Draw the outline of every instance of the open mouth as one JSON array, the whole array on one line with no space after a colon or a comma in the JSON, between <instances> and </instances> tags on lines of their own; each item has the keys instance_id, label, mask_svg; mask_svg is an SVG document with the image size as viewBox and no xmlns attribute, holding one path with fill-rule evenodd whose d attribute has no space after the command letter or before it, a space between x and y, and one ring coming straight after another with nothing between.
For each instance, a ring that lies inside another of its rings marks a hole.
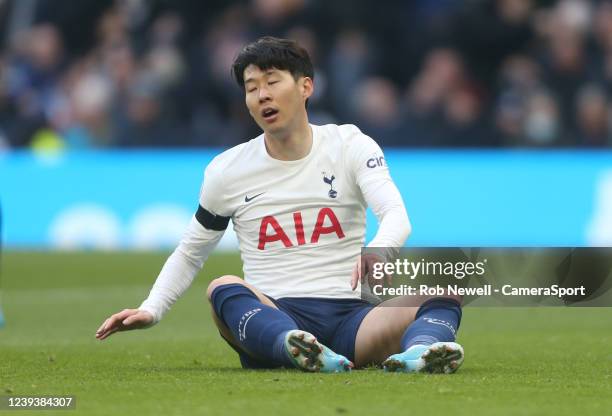
<instances>
[{"instance_id":1,"label":"open mouth","mask_svg":"<svg viewBox=\"0 0 612 416\"><path fill-rule=\"evenodd\" d=\"M277 114L278 114L278 110L271 108L267 108L262 111L262 115L265 121L271 121L275 119Z\"/></svg>"}]
</instances>

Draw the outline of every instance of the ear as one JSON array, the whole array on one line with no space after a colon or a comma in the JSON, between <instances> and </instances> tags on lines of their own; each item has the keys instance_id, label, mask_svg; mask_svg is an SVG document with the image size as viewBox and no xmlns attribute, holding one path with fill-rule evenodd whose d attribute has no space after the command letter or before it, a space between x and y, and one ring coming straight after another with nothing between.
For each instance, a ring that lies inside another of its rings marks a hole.
<instances>
[{"instance_id":1,"label":"ear","mask_svg":"<svg viewBox=\"0 0 612 416\"><path fill-rule=\"evenodd\" d=\"M302 77L301 80L301 89L304 100L306 100L311 97L314 91L314 84L312 78L308 77Z\"/></svg>"}]
</instances>

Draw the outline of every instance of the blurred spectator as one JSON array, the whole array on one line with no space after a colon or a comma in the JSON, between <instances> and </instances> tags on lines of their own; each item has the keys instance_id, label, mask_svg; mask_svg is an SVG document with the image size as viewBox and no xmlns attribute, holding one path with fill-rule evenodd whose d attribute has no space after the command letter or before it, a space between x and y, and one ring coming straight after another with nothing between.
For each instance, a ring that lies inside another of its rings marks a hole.
<instances>
[{"instance_id":1,"label":"blurred spectator","mask_svg":"<svg viewBox=\"0 0 612 416\"><path fill-rule=\"evenodd\" d=\"M537 90L528 96L527 99L524 123L524 135L526 142L517 144L522 145L539 146L541 147L554 145L557 141L561 142L561 123L560 112L556 100L548 91L542 90Z\"/></svg>"},{"instance_id":2,"label":"blurred spectator","mask_svg":"<svg viewBox=\"0 0 612 416\"><path fill-rule=\"evenodd\" d=\"M164 104L164 85L158 74L152 72L142 72L133 82L128 92L127 99L127 106L125 115L117 120L116 143L124 147L143 147L147 146L156 147L186 145L188 139L182 128L171 115L168 109Z\"/></svg>"},{"instance_id":3,"label":"blurred spectator","mask_svg":"<svg viewBox=\"0 0 612 416\"><path fill-rule=\"evenodd\" d=\"M279 36L283 35L289 28L299 21L300 15L304 13L307 5L307 0L250 0L250 13L252 16L253 26L253 30L257 36L265 35Z\"/></svg>"},{"instance_id":4,"label":"blurred spectator","mask_svg":"<svg viewBox=\"0 0 612 416\"><path fill-rule=\"evenodd\" d=\"M59 93L58 84L65 63L62 41L56 28L50 25L37 25L17 35L12 46L12 54L8 55L5 65L6 76L4 78L6 95L9 101L8 106L11 114L5 121L9 142L14 146L25 146L40 127L44 127Z\"/></svg>"},{"instance_id":5,"label":"blurred spectator","mask_svg":"<svg viewBox=\"0 0 612 416\"><path fill-rule=\"evenodd\" d=\"M447 97L465 81L463 62L457 52L448 48L439 48L431 51L425 58L422 67L409 87L407 95L407 110L406 119L408 127L404 144L411 145L431 146L452 145L451 128L445 124L447 120L444 113Z\"/></svg>"},{"instance_id":6,"label":"blurred spectator","mask_svg":"<svg viewBox=\"0 0 612 416\"><path fill-rule=\"evenodd\" d=\"M446 122L450 128L447 139L450 146L459 147L464 147L493 146L497 145L495 138L487 128L484 123L483 118L483 96L476 85L464 83L450 91L445 100L444 105L444 113Z\"/></svg>"},{"instance_id":7,"label":"blurred spectator","mask_svg":"<svg viewBox=\"0 0 612 416\"><path fill-rule=\"evenodd\" d=\"M329 57L329 88L332 96L331 103L340 118L349 121L352 114L346 104L346 97L351 96L353 89L358 88L360 82L372 72L372 66L375 58L372 51L372 46L364 33L350 29L340 31L332 48Z\"/></svg>"},{"instance_id":8,"label":"blurred spectator","mask_svg":"<svg viewBox=\"0 0 612 416\"><path fill-rule=\"evenodd\" d=\"M543 64L547 86L553 91L559 100L557 106L561 112L562 120L568 120L568 129L574 129L573 101L578 89L583 82L595 76L593 64L587 50L587 30L590 25L590 14L589 3L579 0L562 0L551 10L543 13L536 26L542 40L545 49L539 52L539 56Z\"/></svg>"},{"instance_id":9,"label":"blurred spectator","mask_svg":"<svg viewBox=\"0 0 612 416\"><path fill-rule=\"evenodd\" d=\"M77 79L70 98L72 111L71 121L65 128L63 134L68 145L73 148L106 147L112 144L112 127L109 122L109 111L111 103L113 85L104 77L95 73L88 73Z\"/></svg>"},{"instance_id":10,"label":"blurred spectator","mask_svg":"<svg viewBox=\"0 0 612 416\"><path fill-rule=\"evenodd\" d=\"M495 134L503 145L510 146L526 146L528 143L524 135L523 123L526 117L526 97L514 91L508 91L501 94L496 104L493 123L496 130Z\"/></svg>"},{"instance_id":11,"label":"blurred spectator","mask_svg":"<svg viewBox=\"0 0 612 416\"><path fill-rule=\"evenodd\" d=\"M527 108L530 97L535 91L542 87L542 82L540 78L540 67L526 55L510 55L503 63L500 69L498 83L498 96L494 105L494 118L493 123L496 130L495 135L502 144L508 146L527 146L536 144L527 139L524 125L527 119L528 112Z\"/></svg>"},{"instance_id":12,"label":"blurred spectator","mask_svg":"<svg viewBox=\"0 0 612 416\"><path fill-rule=\"evenodd\" d=\"M24 7L14 14L16 0L0 1L1 43L0 50L0 149L27 147L49 149L115 147L233 146L260 133L244 107L244 95L231 78L230 65L242 45L264 34L294 38L309 50L315 67L315 94L308 103L312 123L355 123L383 145L426 147L490 147L499 145L533 147L577 146L594 147L611 146L612 40L612 2L601 0L503 0L458 2L451 0L391 0L380 5L342 0L323 2L300 0L197 1L51 0L38 0L31 11Z\"/></svg>"},{"instance_id":13,"label":"blurred spectator","mask_svg":"<svg viewBox=\"0 0 612 416\"><path fill-rule=\"evenodd\" d=\"M399 94L396 87L389 81L383 78L376 78L372 77L361 81L355 89L350 101L353 103L354 118L358 120L359 127L367 134L389 145L402 145L402 121Z\"/></svg>"},{"instance_id":14,"label":"blurred spectator","mask_svg":"<svg viewBox=\"0 0 612 416\"><path fill-rule=\"evenodd\" d=\"M611 131L610 126L610 116L609 101L604 91L600 86L592 84L581 88L576 98L576 104L577 130L576 134L579 145L590 147L599 147L611 145L610 136Z\"/></svg>"},{"instance_id":15,"label":"blurred spectator","mask_svg":"<svg viewBox=\"0 0 612 416\"><path fill-rule=\"evenodd\" d=\"M493 0L478 2L463 2L467 4L459 12L460 18L455 20L454 41L469 62L469 66L475 77L487 83L494 82L499 66L508 55L514 54L529 47L533 38L532 19L535 1L530 0Z\"/></svg>"}]
</instances>

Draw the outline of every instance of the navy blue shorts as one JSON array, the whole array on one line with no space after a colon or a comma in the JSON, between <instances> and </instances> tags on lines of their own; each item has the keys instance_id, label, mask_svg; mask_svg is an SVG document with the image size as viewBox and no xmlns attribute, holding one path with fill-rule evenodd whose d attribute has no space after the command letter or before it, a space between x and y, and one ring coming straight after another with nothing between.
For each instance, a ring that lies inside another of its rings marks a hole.
<instances>
[{"instance_id":1,"label":"navy blue shorts","mask_svg":"<svg viewBox=\"0 0 612 416\"><path fill-rule=\"evenodd\" d=\"M355 344L357 332L364 317L374 306L367 302L359 299L300 298L285 298L275 299L268 297L278 308L294 320L298 328L316 336L317 340L337 353L342 355L354 362L355 356ZM234 348L238 352L243 368L271 368L278 367L275 363L267 362L254 358L239 350Z\"/></svg>"}]
</instances>

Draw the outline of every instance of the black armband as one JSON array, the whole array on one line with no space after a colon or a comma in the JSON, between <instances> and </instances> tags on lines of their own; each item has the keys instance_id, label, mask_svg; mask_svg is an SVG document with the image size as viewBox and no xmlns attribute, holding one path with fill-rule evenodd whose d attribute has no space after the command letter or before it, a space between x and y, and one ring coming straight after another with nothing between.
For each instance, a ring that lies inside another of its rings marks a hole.
<instances>
[{"instance_id":1,"label":"black armband","mask_svg":"<svg viewBox=\"0 0 612 416\"><path fill-rule=\"evenodd\" d=\"M198 222L205 228L209 230L219 231L223 231L227 228L230 218L231 217L227 217L216 215L207 210L200 205L195 215Z\"/></svg>"}]
</instances>

